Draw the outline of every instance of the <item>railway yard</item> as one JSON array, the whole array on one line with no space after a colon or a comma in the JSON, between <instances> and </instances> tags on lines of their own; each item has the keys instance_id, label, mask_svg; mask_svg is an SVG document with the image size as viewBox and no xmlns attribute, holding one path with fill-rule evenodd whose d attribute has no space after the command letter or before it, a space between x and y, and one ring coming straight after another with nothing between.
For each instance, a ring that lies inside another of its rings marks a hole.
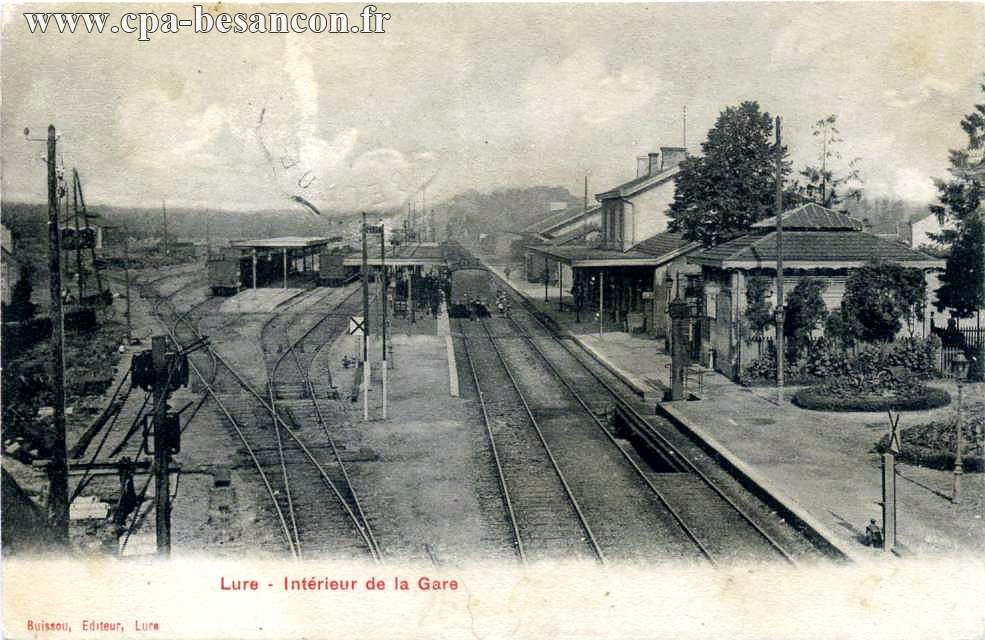
<instances>
[{"instance_id":1,"label":"railway yard","mask_svg":"<svg viewBox=\"0 0 985 640\"><path fill-rule=\"evenodd\" d=\"M190 385L172 395L170 403L181 410L182 439L171 470L173 555L408 562L447 567L488 560L522 563L562 561L608 564L732 565L757 561L799 566L825 557L809 538L786 522L578 345L549 328L542 317L510 287L510 313L448 318L446 314L390 317L387 418L383 420L378 363L374 364L367 408L371 420L363 421L359 337L347 334L350 318L363 312L360 281L304 288L286 296L277 288L245 290L232 299L212 296L201 265L191 264L140 275L132 309L134 325L143 336L166 333L182 347L200 346L189 353ZM138 555L155 551L153 477L147 472L148 438L137 417L147 411L150 394L120 392L122 409L93 439L73 451L87 471L73 471L70 489L78 498L117 504L123 491L116 470L124 456L135 462L135 506L114 530L89 527L83 537L103 552ZM373 285L371 320L378 325L382 303ZM379 337L370 338L369 352L380 353ZM82 434L70 434L70 449Z\"/></svg>"}]
</instances>

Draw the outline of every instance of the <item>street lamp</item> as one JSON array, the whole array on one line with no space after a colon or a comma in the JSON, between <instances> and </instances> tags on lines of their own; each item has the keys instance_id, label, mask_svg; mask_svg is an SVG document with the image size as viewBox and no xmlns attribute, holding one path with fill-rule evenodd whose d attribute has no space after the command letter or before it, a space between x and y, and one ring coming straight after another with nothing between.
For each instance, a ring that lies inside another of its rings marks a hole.
<instances>
[{"instance_id":1,"label":"street lamp","mask_svg":"<svg viewBox=\"0 0 985 640\"><path fill-rule=\"evenodd\" d=\"M963 384L969 364L963 353L959 351L951 362L951 372L956 381L958 394L957 407L956 430L955 459L952 503L956 504L960 503L960 495L961 477L963 473L962 453L963 445L962 420L962 396Z\"/></svg>"}]
</instances>

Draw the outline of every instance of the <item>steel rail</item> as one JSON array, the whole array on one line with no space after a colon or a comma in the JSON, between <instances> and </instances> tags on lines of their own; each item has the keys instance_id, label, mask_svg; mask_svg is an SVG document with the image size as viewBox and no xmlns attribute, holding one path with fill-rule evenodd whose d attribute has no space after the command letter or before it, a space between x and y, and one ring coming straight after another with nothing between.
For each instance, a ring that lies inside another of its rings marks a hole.
<instances>
[{"instance_id":1,"label":"steel rail","mask_svg":"<svg viewBox=\"0 0 985 640\"><path fill-rule=\"evenodd\" d=\"M717 565L711 553L700 540L696 534L686 523L684 519L646 475L642 469L620 445L612 434L602 423L581 396L561 374L557 368L547 357L526 331L512 317L508 316L510 322L528 342L553 374L564 386L623 457L628 462L651 491L670 514L678 525L697 547L701 553L713 566Z\"/></svg>"},{"instance_id":2,"label":"steel rail","mask_svg":"<svg viewBox=\"0 0 985 640\"><path fill-rule=\"evenodd\" d=\"M274 489L248 439L215 390L193 361L189 360L189 367L200 380L210 397L215 401L221 412L232 426L243 444L246 451L257 470L276 511L281 528L289 547L291 554L295 559L299 559L299 553L291 536L283 511L277 498L277 493ZM170 322L165 322L160 312L160 306L166 299L162 297L154 309L156 315L164 322L166 330L176 344L182 345L177 335L177 326L182 322L188 325L193 334L201 338L196 328L187 320L187 315L179 314L174 304L167 299L173 310L175 317L174 327ZM213 362L221 362L242 383L242 379L215 351L211 345L207 345L207 350L211 355ZM219 370L216 364L214 374Z\"/></svg>"},{"instance_id":3,"label":"steel rail","mask_svg":"<svg viewBox=\"0 0 985 640\"><path fill-rule=\"evenodd\" d=\"M303 554L302 549L302 544L297 524L296 512L294 506L289 474L288 473L285 458L285 454L281 434L280 422L276 417L276 406L272 386L268 381L267 389L274 417L274 430L276 439L278 458L285 489L285 495L287 502L291 523L291 527L296 546L298 558L301 558Z\"/></svg>"},{"instance_id":4,"label":"steel rail","mask_svg":"<svg viewBox=\"0 0 985 640\"><path fill-rule=\"evenodd\" d=\"M291 430L284 423L277 410L277 402L274 392L276 371L289 353L293 353L296 359L295 346L308 335L318 326L334 314L327 314L307 331L299 340L288 344L287 349L280 353L273 366L268 368L268 388L271 410L278 422L283 425L287 433L293 438L319 471L323 479L330 488L367 545L374 560L378 562L382 562L382 555L371 533L368 522L357 500L356 495L333 442L329 435L329 440L337 461L341 469L363 519L362 524L352 510L334 481L330 478L311 452ZM335 307L338 308L356 293L359 289L354 289ZM261 331L261 340L264 333L276 316L266 322ZM298 362L298 368L302 375L303 380L306 379ZM321 414L316 404L316 411L321 421ZM309 392L313 397L313 390L309 382ZM322 421L323 429L328 436L327 428ZM285 325L285 336L288 329Z\"/></svg>"},{"instance_id":5,"label":"steel rail","mask_svg":"<svg viewBox=\"0 0 985 640\"><path fill-rule=\"evenodd\" d=\"M484 320L480 317L480 322L485 332L513 386L536 433L541 442L548 457L581 523L591 547L600 563L604 565L607 561L603 552L600 547L582 510L570 487L527 402L513 373L510 369L503 355Z\"/></svg>"},{"instance_id":6,"label":"steel rail","mask_svg":"<svg viewBox=\"0 0 985 640\"><path fill-rule=\"evenodd\" d=\"M368 535L367 541L378 560L382 561L383 556L347 471L332 437L320 408L310 376L310 371L305 371L297 352L296 347L309 337L324 321L336 314L330 313L306 330L304 334L287 348L292 355L296 366L311 399L317 420L323 431L351 495L360 519L365 530L365 539ZM349 301L360 290L356 288L333 307L332 311L336 311ZM327 341L318 346L309 369L314 363L315 358ZM336 490L336 495L341 499Z\"/></svg>"},{"instance_id":7,"label":"steel rail","mask_svg":"<svg viewBox=\"0 0 985 640\"><path fill-rule=\"evenodd\" d=\"M657 430L651 428L650 432L666 447L681 459L686 466L748 523L758 534L792 566L798 566L794 558L744 510L740 507L713 481L681 452L673 443ZM577 361L613 398L616 403L643 424L648 424L646 419L633 407L621 397L619 393L605 380L583 362L566 343L551 331L537 315L537 310L525 299L518 295L512 287L507 286L507 291L545 332L547 336L557 343ZM497 279L502 279L493 272ZM516 324L516 320L509 318ZM527 335L528 340L533 340Z\"/></svg>"},{"instance_id":8,"label":"steel rail","mask_svg":"<svg viewBox=\"0 0 985 640\"><path fill-rule=\"evenodd\" d=\"M515 542L515 547L521 563L526 564L527 561L523 544L519 531L519 527L502 466L493 434L483 391L479 383L477 372L469 346L469 339L463 335L463 343L466 356L479 399L485 427L494 459L501 491L508 513Z\"/></svg>"}]
</instances>

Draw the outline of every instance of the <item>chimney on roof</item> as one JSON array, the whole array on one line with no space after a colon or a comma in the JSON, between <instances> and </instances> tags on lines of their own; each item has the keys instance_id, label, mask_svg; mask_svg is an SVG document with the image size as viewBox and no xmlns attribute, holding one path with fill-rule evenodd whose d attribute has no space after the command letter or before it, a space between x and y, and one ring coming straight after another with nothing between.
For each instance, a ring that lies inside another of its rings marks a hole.
<instances>
[{"instance_id":1,"label":"chimney on roof","mask_svg":"<svg viewBox=\"0 0 985 640\"><path fill-rule=\"evenodd\" d=\"M687 156L687 152L686 148L680 147L660 147L660 155L663 160L659 170L664 171L673 168L680 164Z\"/></svg>"},{"instance_id":2,"label":"chimney on roof","mask_svg":"<svg viewBox=\"0 0 985 640\"><path fill-rule=\"evenodd\" d=\"M655 175L661 171L661 154L657 152L652 152L648 154L649 165L648 168L648 175Z\"/></svg>"},{"instance_id":3,"label":"chimney on roof","mask_svg":"<svg viewBox=\"0 0 985 640\"><path fill-rule=\"evenodd\" d=\"M649 171L649 165L650 161L648 156L637 156L637 179L648 175Z\"/></svg>"}]
</instances>

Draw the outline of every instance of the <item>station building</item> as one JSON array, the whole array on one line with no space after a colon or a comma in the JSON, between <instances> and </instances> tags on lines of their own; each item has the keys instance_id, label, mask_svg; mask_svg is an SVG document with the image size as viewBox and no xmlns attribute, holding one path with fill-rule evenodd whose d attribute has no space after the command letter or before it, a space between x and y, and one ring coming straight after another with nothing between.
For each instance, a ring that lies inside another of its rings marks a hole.
<instances>
[{"instance_id":1,"label":"station building","mask_svg":"<svg viewBox=\"0 0 985 640\"><path fill-rule=\"evenodd\" d=\"M786 211L781 217L783 232L784 292L787 297L803 276L818 278L827 284L822 296L828 310L840 309L850 271L876 259L922 270L927 283L928 303L921 317L916 319L916 326L905 326L904 331L918 335L926 334L933 290L937 287L936 272L943 270L946 262L903 244L863 230L861 221L811 202ZM695 354L703 364L733 377L759 354L743 322L747 306L746 294L748 278L759 275L772 278L773 284L768 301L775 307L776 298L775 289L777 252L776 219L772 217L754 224L748 233L711 248L691 253L687 262L700 268L700 297L693 302L692 315L697 318L699 342L695 346Z\"/></svg>"},{"instance_id":2,"label":"station building","mask_svg":"<svg viewBox=\"0 0 985 640\"><path fill-rule=\"evenodd\" d=\"M569 208L550 215L521 230L519 234L527 240L527 245L539 245L558 246L583 244L596 241L601 224L601 205L595 205L590 207ZM547 282L554 285L560 279L572 282L571 266L552 258L548 258L546 267L542 255L528 251L525 256L524 271L528 282Z\"/></svg>"},{"instance_id":3,"label":"station building","mask_svg":"<svg viewBox=\"0 0 985 640\"><path fill-rule=\"evenodd\" d=\"M755 275L776 276L776 218L758 222L744 235L708 249L669 230L669 210L675 191L674 179L686 154L683 148L664 147L639 161L637 178L597 194L598 229L574 226L528 247L526 258L528 279L545 283L545 299L592 314L602 311L604 330L637 333L669 341L670 321L667 311L670 300L679 296L689 307L688 351L692 360L733 377L758 354L750 336L743 334L747 279ZM825 280L824 300L829 309L839 309L849 272L876 258L923 270L929 293L937 287L937 273L944 268L944 261L914 249L904 243L866 231L859 220L812 203L789 210L781 216L784 233L785 293L791 291L803 275ZM922 336L927 331L931 311L929 303L923 316L905 330ZM563 222L560 216L541 222L546 227Z\"/></svg>"},{"instance_id":4,"label":"station building","mask_svg":"<svg viewBox=\"0 0 985 640\"><path fill-rule=\"evenodd\" d=\"M700 248L700 244L686 241L681 234L668 231L668 209L674 197L674 179L679 172L679 164L686 156L686 150L679 147L661 147L660 151L637 159L637 174L635 178L596 195L599 205L590 210L597 221L597 230L591 227L593 219L586 216L580 229L572 225L540 244L529 246L527 254L528 280L532 272L548 273L544 295L551 298L550 289L564 305L565 290L571 290L571 304L594 314L601 305L607 330L643 333L655 338L667 338L669 327L667 304L674 290L694 296L694 281L700 277L700 267L687 263L686 256Z\"/></svg>"}]
</instances>

